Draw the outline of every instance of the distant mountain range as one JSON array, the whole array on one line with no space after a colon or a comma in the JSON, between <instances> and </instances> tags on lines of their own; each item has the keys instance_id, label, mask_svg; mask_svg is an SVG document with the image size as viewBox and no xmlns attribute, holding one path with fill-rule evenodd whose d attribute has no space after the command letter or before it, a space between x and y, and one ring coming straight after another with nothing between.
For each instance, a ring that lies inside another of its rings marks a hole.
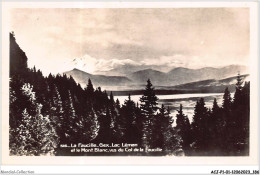
<instances>
[{"instance_id":1,"label":"distant mountain range","mask_svg":"<svg viewBox=\"0 0 260 175\"><path fill-rule=\"evenodd\" d=\"M180 67L174 68L168 72L162 72L157 70L151 69L147 69L136 71L127 75L121 76L94 75L83 71L78 69L74 69L70 71L64 73L71 76L79 83L84 86L86 85L89 78L90 78L95 86L119 86L142 85L146 84L147 79L150 79L155 86L174 86L187 83L199 81L212 79L217 80L235 76L239 73L242 74L248 74L248 69L246 66L236 65L232 65L220 68L207 67L199 69L191 69ZM131 68L129 68L130 73Z\"/></svg>"},{"instance_id":2,"label":"distant mountain range","mask_svg":"<svg viewBox=\"0 0 260 175\"><path fill-rule=\"evenodd\" d=\"M231 92L234 92L235 90L235 85L237 81L237 76L233 76L228 78L216 80L217 79L211 79L199 81L188 83L183 84L174 86L162 87L157 87L158 89L162 89L166 90L175 89L190 91L191 90L201 92L223 92L223 91L227 86ZM250 75L248 74L243 74L245 75L240 75L243 82L251 80L250 79Z\"/></svg>"},{"instance_id":3,"label":"distant mountain range","mask_svg":"<svg viewBox=\"0 0 260 175\"><path fill-rule=\"evenodd\" d=\"M91 72L94 74L98 75L115 76L124 76L128 75L137 71L148 69L152 69L164 72L167 72L174 68L172 65L166 64L152 64L143 60L138 62L139 61L134 61L130 59L108 59L110 60L102 59L97 59L92 57L88 55L84 55L86 56L80 58L76 58L69 62L67 64L74 68L87 72Z\"/></svg>"},{"instance_id":4,"label":"distant mountain range","mask_svg":"<svg viewBox=\"0 0 260 175\"><path fill-rule=\"evenodd\" d=\"M142 64L138 65L134 64L122 64L124 65L119 65L112 69L108 71L100 71L96 72L99 74L112 75L121 75L126 76L139 71L143 71L149 69L156 71L165 72L167 72L171 70L176 67L161 65L148 65Z\"/></svg>"},{"instance_id":5,"label":"distant mountain range","mask_svg":"<svg viewBox=\"0 0 260 175\"><path fill-rule=\"evenodd\" d=\"M237 80L237 76L233 76L225 79L215 80L217 79L211 79L200 81L192 82L174 86L155 86L155 93L158 95L179 94L196 93L223 93L227 86L230 92L235 92L235 89ZM128 90L118 91L113 91L113 94L116 95L120 96L124 95L125 96L129 94L134 95L140 95L144 93L143 87L139 87L139 89ZM246 82L250 81L250 77L249 73L244 75L240 75L243 82L248 81Z\"/></svg>"},{"instance_id":6,"label":"distant mountain range","mask_svg":"<svg viewBox=\"0 0 260 175\"><path fill-rule=\"evenodd\" d=\"M207 67L199 69L191 69L180 67L175 68L170 71L166 73L149 69L144 70L135 72L129 75L128 77L134 81L143 84L149 77L151 81L152 81L154 85L175 85L187 83L197 81L211 79L221 79L237 75L238 73L243 74L247 74L249 69L245 66L237 65L232 65L220 68Z\"/></svg>"},{"instance_id":7,"label":"distant mountain range","mask_svg":"<svg viewBox=\"0 0 260 175\"><path fill-rule=\"evenodd\" d=\"M130 84L133 82L128 78L123 76L114 76L96 75L90 74L85 72L78 69L73 69L73 70L65 72L63 73L74 78L76 82L82 85L82 87L85 87L87 85L88 81L88 79L91 79L92 83L96 86L94 87L103 86L118 86Z\"/></svg>"}]
</instances>

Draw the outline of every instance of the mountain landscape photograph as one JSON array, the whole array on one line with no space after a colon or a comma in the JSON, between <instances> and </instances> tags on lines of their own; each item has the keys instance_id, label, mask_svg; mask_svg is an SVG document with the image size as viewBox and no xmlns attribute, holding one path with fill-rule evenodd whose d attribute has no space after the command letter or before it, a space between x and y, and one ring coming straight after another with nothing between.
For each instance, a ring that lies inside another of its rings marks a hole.
<instances>
[{"instance_id":1,"label":"mountain landscape photograph","mask_svg":"<svg viewBox=\"0 0 260 175\"><path fill-rule=\"evenodd\" d=\"M250 17L248 8L55 8L14 8L10 14L9 47L10 64L9 83L9 155L14 156L202 156L249 156L250 86Z\"/></svg>"}]
</instances>

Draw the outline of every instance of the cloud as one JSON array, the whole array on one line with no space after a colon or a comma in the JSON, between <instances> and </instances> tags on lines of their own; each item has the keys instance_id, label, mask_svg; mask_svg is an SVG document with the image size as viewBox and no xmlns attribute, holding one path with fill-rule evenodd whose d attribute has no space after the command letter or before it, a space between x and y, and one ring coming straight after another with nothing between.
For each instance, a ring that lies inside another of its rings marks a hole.
<instances>
[{"instance_id":1,"label":"cloud","mask_svg":"<svg viewBox=\"0 0 260 175\"><path fill-rule=\"evenodd\" d=\"M234 64L234 63L249 66L249 57L247 56L242 56L244 55L234 57L230 56L228 56L225 62L219 62L218 56L213 57L208 55L192 55L194 56L188 55L177 54L175 55L167 56L163 56L157 59L144 59L144 60L140 62L145 65L159 65L169 67L179 67L194 68L194 69L206 67L219 67Z\"/></svg>"},{"instance_id":2,"label":"cloud","mask_svg":"<svg viewBox=\"0 0 260 175\"><path fill-rule=\"evenodd\" d=\"M176 54L177 55L169 56L163 56L157 59L151 59L153 60L147 59L145 59L141 61L143 64L148 65L164 65L176 67L183 66L183 65L185 61L185 57L184 55Z\"/></svg>"}]
</instances>

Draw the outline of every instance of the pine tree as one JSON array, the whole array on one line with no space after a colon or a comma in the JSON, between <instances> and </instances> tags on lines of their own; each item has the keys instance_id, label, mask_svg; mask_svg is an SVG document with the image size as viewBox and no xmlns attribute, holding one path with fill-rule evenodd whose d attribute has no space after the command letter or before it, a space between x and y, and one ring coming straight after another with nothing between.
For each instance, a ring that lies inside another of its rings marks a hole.
<instances>
[{"instance_id":1,"label":"pine tree","mask_svg":"<svg viewBox=\"0 0 260 175\"><path fill-rule=\"evenodd\" d=\"M212 110L211 117L210 122L211 120L210 126L212 129L212 133L215 133L216 135L214 136L217 136L217 134L216 134L218 129L219 131L223 126L223 121L222 121L220 116L219 115L220 111L220 107L218 106L216 98L214 98Z\"/></svg>"},{"instance_id":2,"label":"pine tree","mask_svg":"<svg viewBox=\"0 0 260 175\"><path fill-rule=\"evenodd\" d=\"M223 117L223 110L218 106L216 98L214 98L213 104L212 111L210 115L209 122L209 126L211 135L209 144L211 152L211 155L220 156L220 155L224 155L226 147L225 146L225 131L226 133L225 126L225 121Z\"/></svg>"},{"instance_id":3,"label":"pine tree","mask_svg":"<svg viewBox=\"0 0 260 175\"><path fill-rule=\"evenodd\" d=\"M51 120L52 124L56 126L56 129L59 135L65 134L62 131L62 129L64 125L64 111L62 101L60 94L56 85L54 83L54 90L51 98L52 100L51 104L52 104L50 111Z\"/></svg>"},{"instance_id":4,"label":"pine tree","mask_svg":"<svg viewBox=\"0 0 260 175\"><path fill-rule=\"evenodd\" d=\"M234 101L238 101L237 102L241 99L238 98L241 98L241 93L243 86L242 88L243 81L241 76L238 72L237 76L236 89L236 91L234 97Z\"/></svg>"},{"instance_id":5,"label":"pine tree","mask_svg":"<svg viewBox=\"0 0 260 175\"><path fill-rule=\"evenodd\" d=\"M185 155L190 155L191 148L190 147L191 141L192 143L191 136L191 128L189 120L187 116L183 114L182 106L180 103L180 109L178 110L178 114L176 116L177 120L176 121L176 125L177 123L176 129L178 129L178 133L180 136L182 140L181 146L184 151Z\"/></svg>"},{"instance_id":6,"label":"pine tree","mask_svg":"<svg viewBox=\"0 0 260 175\"><path fill-rule=\"evenodd\" d=\"M110 93L110 103L113 104L115 103L114 98L112 91Z\"/></svg>"},{"instance_id":7,"label":"pine tree","mask_svg":"<svg viewBox=\"0 0 260 175\"><path fill-rule=\"evenodd\" d=\"M104 113L105 115L108 106L109 100L106 92L104 91L103 93L100 87L98 87L94 93L94 97L96 97L92 99L91 102L93 104L94 110L103 115Z\"/></svg>"},{"instance_id":8,"label":"pine tree","mask_svg":"<svg viewBox=\"0 0 260 175\"><path fill-rule=\"evenodd\" d=\"M237 78L236 89L234 96L234 100L233 107L236 108L241 104L243 103L242 94L242 87L243 89L242 85L243 83L242 78L238 72Z\"/></svg>"},{"instance_id":9,"label":"pine tree","mask_svg":"<svg viewBox=\"0 0 260 175\"><path fill-rule=\"evenodd\" d=\"M135 104L131 99L130 93L128 97L128 98L121 107L119 115L116 120L117 121L116 130L116 134L118 138L118 141L129 143L137 143L141 142L138 140L140 139L137 127L137 123L136 121L137 117L136 112L136 108Z\"/></svg>"},{"instance_id":10,"label":"pine tree","mask_svg":"<svg viewBox=\"0 0 260 175\"><path fill-rule=\"evenodd\" d=\"M115 110L115 104L114 97L112 91L110 92L109 105L108 103L112 117L111 115L112 122L111 125L112 129L114 127L115 119L117 114Z\"/></svg>"},{"instance_id":11,"label":"pine tree","mask_svg":"<svg viewBox=\"0 0 260 175\"><path fill-rule=\"evenodd\" d=\"M223 100L223 104L222 105L223 109L227 114L230 113L231 110L232 100L230 92L227 87L224 92Z\"/></svg>"},{"instance_id":12,"label":"pine tree","mask_svg":"<svg viewBox=\"0 0 260 175\"><path fill-rule=\"evenodd\" d=\"M99 143L111 143L113 138L112 139L113 133L113 131L111 127L111 113L108 107L107 106L105 115L101 115L99 118L100 127L98 133L98 137L97 135L96 142Z\"/></svg>"},{"instance_id":13,"label":"pine tree","mask_svg":"<svg viewBox=\"0 0 260 175\"><path fill-rule=\"evenodd\" d=\"M192 130L194 141L192 145L193 145L194 154L197 155L207 155L208 153L208 143L210 136L210 134L208 126L208 110L205 106L205 103L203 98L201 98L196 104L194 114L192 125Z\"/></svg>"},{"instance_id":14,"label":"pine tree","mask_svg":"<svg viewBox=\"0 0 260 175\"><path fill-rule=\"evenodd\" d=\"M22 114L22 119L20 123L19 127L15 128L10 128L10 140L9 147L11 156L12 155L36 155L38 151L37 148L33 147L34 144L37 145L36 139L31 136L31 132L33 131L33 127L32 129L33 123L32 116L29 115L27 109L24 109L23 113Z\"/></svg>"},{"instance_id":15,"label":"pine tree","mask_svg":"<svg viewBox=\"0 0 260 175\"><path fill-rule=\"evenodd\" d=\"M166 114L167 116L167 112L163 104L162 105L160 109L159 107L159 114L155 115L153 121L152 130L153 140L152 147L157 148L163 148L164 142L164 137L163 135L171 124L169 122L171 121L167 121Z\"/></svg>"},{"instance_id":16,"label":"pine tree","mask_svg":"<svg viewBox=\"0 0 260 175\"><path fill-rule=\"evenodd\" d=\"M100 126L99 122L98 121L98 117L94 110L93 111L93 106L91 109L91 114L90 112L91 117L89 123L90 121L90 135L89 133L90 138L89 140L91 141L95 139L97 137Z\"/></svg>"},{"instance_id":17,"label":"pine tree","mask_svg":"<svg viewBox=\"0 0 260 175\"><path fill-rule=\"evenodd\" d=\"M146 87L144 93L144 94L140 99L141 105L140 109L141 108L143 114L149 116L153 116L157 110L158 108L157 106L158 102L157 104L158 99L156 95L155 96L154 88L151 86L153 86L150 80L151 79L148 79Z\"/></svg>"},{"instance_id":18,"label":"pine tree","mask_svg":"<svg viewBox=\"0 0 260 175\"><path fill-rule=\"evenodd\" d=\"M163 154L166 155L173 155L177 156L182 155L182 150L181 141L182 141L177 129L176 129L172 126L174 121L172 117L170 115L170 110L169 105L167 109L168 110L163 109L159 110L162 111L159 113L163 113L164 110L164 118L162 126L163 140L163 146L162 144Z\"/></svg>"},{"instance_id":19,"label":"pine tree","mask_svg":"<svg viewBox=\"0 0 260 175\"><path fill-rule=\"evenodd\" d=\"M242 89L242 94L243 102L242 106L243 109L243 113L241 118L243 119L241 122L241 132L240 136L241 138L240 142L242 146L240 149L240 155L244 156L248 156L249 154L249 134L250 128L249 124L250 120L250 82L245 82L244 86Z\"/></svg>"},{"instance_id":20,"label":"pine tree","mask_svg":"<svg viewBox=\"0 0 260 175\"><path fill-rule=\"evenodd\" d=\"M65 140L69 141L70 142L76 142L75 138L76 139L78 134L78 130L77 125L78 119L76 115L73 102L72 97L70 90L68 92L68 96L66 100L65 101L65 111L64 115L65 117L63 123L64 127L63 125L64 130L63 131L65 136Z\"/></svg>"},{"instance_id":21,"label":"pine tree","mask_svg":"<svg viewBox=\"0 0 260 175\"><path fill-rule=\"evenodd\" d=\"M236 90L234 96L234 98L232 106L232 110L233 110L232 114L232 118L234 125L235 125L239 128L243 126L240 125L242 124L244 120L244 116L242 115L244 111L243 107L245 103L244 104L245 97L242 92L243 88L242 86L243 82L241 77L239 73L237 77Z\"/></svg>"},{"instance_id":22,"label":"pine tree","mask_svg":"<svg viewBox=\"0 0 260 175\"><path fill-rule=\"evenodd\" d=\"M86 91L87 97L90 101L93 100L94 88L91 80L89 79L88 78L88 83L86 89Z\"/></svg>"},{"instance_id":23,"label":"pine tree","mask_svg":"<svg viewBox=\"0 0 260 175\"><path fill-rule=\"evenodd\" d=\"M78 120L76 124L78 129L79 130L78 135L81 139L82 144L83 143L86 143L91 141L95 139L98 135L99 130L100 128L100 124L98 120L98 116L97 115L93 109L91 106L89 112Z\"/></svg>"},{"instance_id":24,"label":"pine tree","mask_svg":"<svg viewBox=\"0 0 260 175\"><path fill-rule=\"evenodd\" d=\"M223 144L226 149L224 154L228 155L234 153L231 153L233 149L233 131L235 131L235 121L231 113L232 107L232 100L230 92L227 87L224 92L223 99L222 107L223 109L224 128L226 134L222 137L224 137L223 140L224 141Z\"/></svg>"},{"instance_id":25,"label":"pine tree","mask_svg":"<svg viewBox=\"0 0 260 175\"><path fill-rule=\"evenodd\" d=\"M141 104L140 105L143 127L143 131L142 129L143 134L142 139L142 145L147 148L152 146L153 140L152 136L153 136L152 126L154 121L154 117L158 108L157 105L158 104L157 101L158 99L156 95L155 94L154 89L150 80L149 78L145 89L144 94L140 99Z\"/></svg>"},{"instance_id":26,"label":"pine tree","mask_svg":"<svg viewBox=\"0 0 260 175\"><path fill-rule=\"evenodd\" d=\"M111 123L110 127L112 131L112 141L116 141L117 139L117 133L116 133L118 122L117 124L117 119L119 115L119 113L116 109L114 98L112 91L110 93L110 97L108 103L109 108L111 115Z\"/></svg>"},{"instance_id":27,"label":"pine tree","mask_svg":"<svg viewBox=\"0 0 260 175\"><path fill-rule=\"evenodd\" d=\"M120 103L118 99L118 97L115 103L115 106L117 110L120 110Z\"/></svg>"},{"instance_id":28,"label":"pine tree","mask_svg":"<svg viewBox=\"0 0 260 175\"><path fill-rule=\"evenodd\" d=\"M228 154L231 155L248 155L249 153L249 89L246 82L243 88L242 86L243 82L241 76L238 74L237 78L236 89L234 96L234 100L232 105L229 124L227 129L229 133L227 141L228 147ZM248 90L244 90L247 89L248 88Z\"/></svg>"}]
</instances>

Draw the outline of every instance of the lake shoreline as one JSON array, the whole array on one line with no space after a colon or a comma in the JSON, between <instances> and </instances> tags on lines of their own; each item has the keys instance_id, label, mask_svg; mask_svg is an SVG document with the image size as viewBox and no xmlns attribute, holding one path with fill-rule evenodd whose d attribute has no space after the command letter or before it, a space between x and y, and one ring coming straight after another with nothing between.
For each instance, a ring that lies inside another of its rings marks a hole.
<instances>
[{"instance_id":1,"label":"lake shoreline","mask_svg":"<svg viewBox=\"0 0 260 175\"><path fill-rule=\"evenodd\" d=\"M181 90L177 89L171 90L166 90L156 89L154 90L156 95L170 95L187 94L201 94L218 93L224 93L224 89L220 90L212 91L202 89L200 90L191 90L185 89ZM131 97L133 95L142 95L144 91L145 90L131 90L119 91L107 90L105 91L109 94L108 95L112 92L114 96L128 96L130 93Z\"/></svg>"}]
</instances>

